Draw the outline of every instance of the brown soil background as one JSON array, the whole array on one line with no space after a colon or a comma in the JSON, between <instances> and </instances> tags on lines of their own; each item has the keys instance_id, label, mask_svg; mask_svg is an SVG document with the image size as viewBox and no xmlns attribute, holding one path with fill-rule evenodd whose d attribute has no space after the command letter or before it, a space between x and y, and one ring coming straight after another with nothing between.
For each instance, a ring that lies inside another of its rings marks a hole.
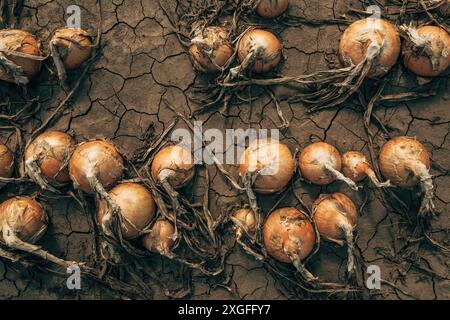
<instances>
[{"instance_id":1,"label":"brown soil background","mask_svg":"<svg viewBox=\"0 0 450 320\"><path fill-rule=\"evenodd\" d=\"M103 0L102 56L95 62L77 94L51 128L69 132L79 141L94 138L109 138L130 158L149 143L148 138L161 133L174 118L174 114L161 101L165 99L183 113L187 115L198 107L187 100L187 94L199 78L194 71L187 55L172 31L156 0ZM402 217L385 208L371 186L356 194L339 183L322 188L297 182L294 192L309 206L319 194L340 190L348 194L359 207L366 202L361 212L358 225L357 250L364 263L380 265L383 278L396 287L383 283L382 289L365 292L363 298L410 299L450 299L449 255L421 241L410 259L402 259L404 242L411 234ZM392 135L417 136L429 151L433 162L432 171L436 188L436 204L441 215L432 222L432 237L448 247L450 195L450 135L449 91L448 82L437 96L391 106L378 106L375 112ZM225 274L217 281L194 271L189 279L192 286L191 299L280 299L299 298L285 289L281 280L274 277L264 266L245 254L236 246L227 259ZM368 153L361 112L355 107L349 106L309 115L303 105L281 102L281 106L291 125L282 139L292 150L305 147L311 140L321 139L335 145L340 151L357 150ZM303 26L276 29L284 45L287 58L281 70L285 75L296 75L329 68L331 63L336 63L336 49L344 26L327 25L319 26ZM93 264L94 231L91 221L72 199L45 199L51 221L50 228L40 244L52 253L70 260L80 260ZM107 290L87 280L82 282L82 291L66 290L65 278L0 260L0 299L103 299L111 297ZM82 26L95 36L99 19L95 1L38 0L25 2L19 27L39 36L44 44L55 29L65 24L65 8L76 3L82 7ZM25 97L39 96L41 106L22 127L25 141L31 132L43 122L65 96L49 69L44 67L39 77L30 85L28 94L13 85L1 84L2 102L13 102L11 113L23 104ZM197 118L205 121L204 128L275 128L278 121L273 103L266 94L253 103L251 114L248 104L234 105L227 120L218 111ZM328 281L344 281L346 250L325 243L307 266L316 274ZM289 13L314 19L337 18L346 11L349 4L356 8L363 8L358 1L318 1L292 0ZM211 211L217 214L242 201L214 167L210 165L211 193ZM174 289L181 286L177 281L185 270L175 263L155 255L148 260L149 267ZM12 195L31 193L32 187L10 186L0 192L1 202ZM15 151L18 144L13 130L1 129L0 138ZM411 204L410 216L414 216L417 209L417 193L403 193L404 200ZM167 298L159 285L149 279L156 300ZM264 198L264 207L267 211L276 200L276 196ZM295 197L288 195L280 205L297 205ZM176 8L176 1L164 1L166 8ZM277 88L276 93L281 100L288 92ZM237 176L236 167L230 167L231 172ZM197 193L202 194L201 185L197 185ZM377 139L382 142L382 133L378 132ZM73 80L77 72L70 74Z\"/></svg>"}]
</instances>

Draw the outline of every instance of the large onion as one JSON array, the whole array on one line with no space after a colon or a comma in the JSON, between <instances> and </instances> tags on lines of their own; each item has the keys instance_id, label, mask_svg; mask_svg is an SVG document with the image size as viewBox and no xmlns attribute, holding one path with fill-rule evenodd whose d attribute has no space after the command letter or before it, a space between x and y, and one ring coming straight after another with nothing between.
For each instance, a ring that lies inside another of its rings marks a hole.
<instances>
[{"instance_id":1,"label":"large onion","mask_svg":"<svg viewBox=\"0 0 450 320\"><path fill-rule=\"evenodd\" d=\"M352 23L344 32L341 38L339 46L339 57L343 65L348 66L353 65L357 65L366 59L372 59L372 64L367 76L376 77L380 77L386 74L396 62L400 53L400 38L395 26L385 20L371 18L367 18Z\"/></svg>"},{"instance_id":2,"label":"large onion","mask_svg":"<svg viewBox=\"0 0 450 320\"><path fill-rule=\"evenodd\" d=\"M313 225L305 213L295 208L282 208L274 211L268 216L263 228L263 240L264 246L269 255L281 262L292 263L307 281L317 279L303 266L302 261L312 253L316 242L316 237Z\"/></svg>"},{"instance_id":3,"label":"large onion","mask_svg":"<svg viewBox=\"0 0 450 320\"><path fill-rule=\"evenodd\" d=\"M59 186L68 183L70 180L69 171L67 165L71 153L75 147L75 141L72 137L65 133L60 131L47 131L40 135L29 144L25 152L25 162L27 174L44 189L48 189L54 191L58 191L51 185Z\"/></svg>"},{"instance_id":4,"label":"large onion","mask_svg":"<svg viewBox=\"0 0 450 320\"><path fill-rule=\"evenodd\" d=\"M155 215L156 209L155 202L151 193L144 186L134 183L121 183L113 188L108 194L112 200L119 208L121 232L123 237L128 240L138 237L142 232L150 223ZM105 233L110 233L112 214L109 205L105 200L101 200L99 204L98 213L98 221Z\"/></svg>"},{"instance_id":5,"label":"large onion","mask_svg":"<svg viewBox=\"0 0 450 320\"><path fill-rule=\"evenodd\" d=\"M333 146L324 142L316 142L307 146L300 154L298 163L302 176L307 180L314 184L321 185L327 185L333 182L337 179L343 181L353 189L357 190L358 188L352 180L346 177L340 172L341 168L341 157L338 150Z\"/></svg>"},{"instance_id":6,"label":"large onion","mask_svg":"<svg viewBox=\"0 0 450 320\"><path fill-rule=\"evenodd\" d=\"M144 235L142 240L145 248L150 251L159 253L163 255L167 255L171 250L175 244L176 238L176 231L173 223L165 219L159 219L154 223L149 232Z\"/></svg>"},{"instance_id":7,"label":"large onion","mask_svg":"<svg viewBox=\"0 0 450 320\"><path fill-rule=\"evenodd\" d=\"M354 264L353 247L353 231L356 225L357 219L357 211L353 201L345 195L341 193L334 193L330 195L322 195L314 202L312 210L312 215L321 236L340 245L344 245L344 241L347 242L348 248L348 259L347 270L349 274L353 273L355 268Z\"/></svg>"},{"instance_id":8,"label":"large onion","mask_svg":"<svg viewBox=\"0 0 450 320\"><path fill-rule=\"evenodd\" d=\"M0 142L0 178L8 178L12 177L13 173L14 165L14 157L12 153L6 145Z\"/></svg>"},{"instance_id":9,"label":"large onion","mask_svg":"<svg viewBox=\"0 0 450 320\"><path fill-rule=\"evenodd\" d=\"M26 84L39 73L42 59L39 40L31 34L25 31L13 29L0 30L0 80L20 84Z\"/></svg>"},{"instance_id":10,"label":"large onion","mask_svg":"<svg viewBox=\"0 0 450 320\"><path fill-rule=\"evenodd\" d=\"M447 70L450 65L450 35L442 28L435 26L424 26L417 29L410 27L403 26L402 28L406 33L408 40L403 49L403 57L404 65L412 72L420 76L427 77L432 77L437 76Z\"/></svg>"},{"instance_id":11,"label":"large onion","mask_svg":"<svg viewBox=\"0 0 450 320\"><path fill-rule=\"evenodd\" d=\"M257 73L267 72L277 66L281 60L283 52L282 44L275 35L268 31L258 29L254 29L245 33L239 41L238 46L238 58L241 64L240 70L251 70Z\"/></svg>"},{"instance_id":12,"label":"large onion","mask_svg":"<svg viewBox=\"0 0 450 320\"><path fill-rule=\"evenodd\" d=\"M403 188L411 188L419 184L423 192L423 198L421 206L419 210L419 215L423 216L427 213L434 211L434 189L431 175L429 171L430 167L430 161L428 153L424 146L416 139L404 136L399 136L393 138L385 143L380 150L379 159L379 167L382 174L385 178L390 180L393 185Z\"/></svg>"},{"instance_id":13,"label":"large onion","mask_svg":"<svg viewBox=\"0 0 450 320\"><path fill-rule=\"evenodd\" d=\"M221 27L208 27L203 30L192 39L189 51L192 63L197 70L203 72L215 72L220 71L220 68L224 66L231 57L233 53L233 49L228 37L228 33L226 29Z\"/></svg>"},{"instance_id":14,"label":"large onion","mask_svg":"<svg viewBox=\"0 0 450 320\"><path fill-rule=\"evenodd\" d=\"M280 15L287 9L289 2L289 0L259 0L255 10L258 15L265 18L272 18L276 17Z\"/></svg>"},{"instance_id":15,"label":"large onion","mask_svg":"<svg viewBox=\"0 0 450 320\"><path fill-rule=\"evenodd\" d=\"M372 182L378 188L391 186L389 181L384 182L380 182L376 176L367 159L362 153L355 151L350 151L345 153L342 157L342 171L345 176L349 178L355 182L359 182L368 177Z\"/></svg>"}]
</instances>

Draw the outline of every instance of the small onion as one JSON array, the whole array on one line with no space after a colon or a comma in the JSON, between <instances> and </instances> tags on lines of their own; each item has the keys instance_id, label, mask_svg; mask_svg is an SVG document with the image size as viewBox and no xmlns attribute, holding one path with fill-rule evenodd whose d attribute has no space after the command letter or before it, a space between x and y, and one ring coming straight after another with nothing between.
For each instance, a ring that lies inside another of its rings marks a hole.
<instances>
[{"instance_id":1,"label":"small onion","mask_svg":"<svg viewBox=\"0 0 450 320\"><path fill-rule=\"evenodd\" d=\"M121 183L113 188L108 194L114 203L118 206L121 217L121 231L124 239L130 240L138 237L145 228L149 225L155 214L156 210L155 202L151 193L144 186L134 183ZM98 222L107 234L110 230L111 212L107 202L105 200L101 200L99 204L98 213Z\"/></svg>"},{"instance_id":2,"label":"small onion","mask_svg":"<svg viewBox=\"0 0 450 320\"><path fill-rule=\"evenodd\" d=\"M256 215L254 211L249 208L242 208L237 210L232 214L231 219L235 226L236 240L243 250L257 259L261 261L264 260L264 256L256 252L248 245L241 239L245 233L253 244L256 240L256 234L258 230L258 220Z\"/></svg>"},{"instance_id":3,"label":"small onion","mask_svg":"<svg viewBox=\"0 0 450 320\"><path fill-rule=\"evenodd\" d=\"M351 24L344 32L341 38L339 46L339 58L342 64L346 66L357 65L366 59L373 59L373 63L367 76L376 77L380 77L386 74L396 62L400 53L400 38L395 26L385 20L370 18L359 20Z\"/></svg>"},{"instance_id":4,"label":"small onion","mask_svg":"<svg viewBox=\"0 0 450 320\"><path fill-rule=\"evenodd\" d=\"M268 194L278 192L285 188L293 176L295 169L295 163L292 155L288 147L284 144L282 144L275 140L269 138L267 139L258 139L253 141L244 152L241 157L239 175L244 180L249 179L248 175L252 176L249 182L254 179L253 186L255 191L262 194Z\"/></svg>"},{"instance_id":5,"label":"small onion","mask_svg":"<svg viewBox=\"0 0 450 320\"><path fill-rule=\"evenodd\" d=\"M149 232L144 235L142 240L145 248L150 251L159 253L163 255L167 255L175 245L176 237L176 231L173 223L165 219L159 219L154 223Z\"/></svg>"},{"instance_id":6,"label":"small onion","mask_svg":"<svg viewBox=\"0 0 450 320\"><path fill-rule=\"evenodd\" d=\"M191 60L194 66L198 71L205 72L215 72L220 71L220 68L224 66L233 54L233 48L228 38L228 33L226 29L221 27L207 27L191 40L191 44L189 51Z\"/></svg>"},{"instance_id":7,"label":"small onion","mask_svg":"<svg viewBox=\"0 0 450 320\"><path fill-rule=\"evenodd\" d=\"M378 188L391 186L389 181L384 182L380 182L376 176L367 159L362 153L355 151L350 151L345 153L342 157L342 171L345 176L349 178L355 182L359 182L368 177L374 184Z\"/></svg>"},{"instance_id":8,"label":"small onion","mask_svg":"<svg viewBox=\"0 0 450 320\"><path fill-rule=\"evenodd\" d=\"M0 178L8 178L12 177L13 173L14 165L14 157L12 153L6 145L0 142Z\"/></svg>"},{"instance_id":9,"label":"small onion","mask_svg":"<svg viewBox=\"0 0 450 320\"><path fill-rule=\"evenodd\" d=\"M266 18L272 18L276 17L280 15L287 9L289 2L289 0L260 0L256 8L256 13L260 16Z\"/></svg>"},{"instance_id":10,"label":"small onion","mask_svg":"<svg viewBox=\"0 0 450 320\"><path fill-rule=\"evenodd\" d=\"M88 59L91 55L93 50L92 45L92 40L88 33L84 30L79 28L72 28L64 27L56 30L51 40L52 45L56 46L57 50L65 68L70 69L74 69L78 67Z\"/></svg>"},{"instance_id":11,"label":"small onion","mask_svg":"<svg viewBox=\"0 0 450 320\"><path fill-rule=\"evenodd\" d=\"M104 186L109 186L119 179L122 174L124 169L123 160L121 156L113 144L105 140L93 140L82 143L77 146L70 159L69 164L69 173L72 180L76 187L87 193L99 192L104 194Z\"/></svg>"},{"instance_id":12,"label":"small onion","mask_svg":"<svg viewBox=\"0 0 450 320\"><path fill-rule=\"evenodd\" d=\"M352 180L346 177L340 172L341 168L341 157L338 150L333 146L324 142L316 142L307 146L300 154L298 163L301 174L305 179L314 184L321 185L327 185L337 180L343 181L353 189L357 190L358 188Z\"/></svg>"},{"instance_id":13,"label":"small onion","mask_svg":"<svg viewBox=\"0 0 450 320\"><path fill-rule=\"evenodd\" d=\"M70 181L69 171L66 165L69 159L70 155L76 144L74 139L66 133L59 131L47 131L40 135L29 144L25 152L25 162L27 174L44 189L51 189L54 191L56 190L47 183L49 182L57 186L65 184Z\"/></svg>"},{"instance_id":14,"label":"small onion","mask_svg":"<svg viewBox=\"0 0 450 320\"><path fill-rule=\"evenodd\" d=\"M380 150L379 159L379 167L382 174L386 179L389 179L392 184L401 188L411 188L420 185L424 196L418 213L423 217L426 213L434 211L434 189L432 177L429 171L430 167L430 159L427 151L423 145L416 139L404 136L399 136L393 138L385 143Z\"/></svg>"},{"instance_id":15,"label":"small onion","mask_svg":"<svg viewBox=\"0 0 450 320\"><path fill-rule=\"evenodd\" d=\"M403 26L402 29L407 33L408 41L403 50L403 58L404 64L408 70L420 76L427 77L435 77L447 70L450 65L450 35L442 28L435 26L424 26L417 29Z\"/></svg>"},{"instance_id":16,"label":"small onion","mask_svg":"<svg viewBox=\"0 0 450 320\"><path fill-rule=\"evenodd\" d=\"M245 33L239 41L238 46L238 58L241 64L241 68L245 70L248 68L256 73L266 72L276 67L281 60L283 52L282 44L277 37L273 34L271 32L259 29L254 29Z\"/></svg>"},{"instance_id":17,"label":"small onion","mask_svg":"<svg viewBox=\"0 0 450 320\"><path fill-rule=\"evenodd\" d=\"M314 228L310 220L304 212L291 207L278 209L272 212L268 217L264 224L262 233L264 246L269 255L281 262L288 263L292 263L301 274L308 280L315 280L316 278L303 266L301 261L310 255L315 246L316 240L316 236Z\"/></svg>"},{"instance_id":18,"label":"small onion","mask_svg":"<svg viewBox=\"0 0 450 320\"><path fill-rule=\"evenodd\" d=\"M0 30L0 55L4 57L0 63L0 80L20 84L26 84L39 73L41 65L42 57L39 40L31 34L25 31L13 29L6 29L4 30Z\"/></svg>"},{"instance_id":19,"label":"small onion","mask_svg":"<svg viewBox=\"0 0 450 320\"><path fill-rule=\"evenodd\" d=\"M348 246L348 259L347 270L349 274L354 273L353 238L353 231L356 225L357 219L357 211L353 201L345 195L341 193L334 193L330 195L322 195L314 202L312 210L312 215L321 236L342 246L346 241Z\"/></svg>"}]
</instances>

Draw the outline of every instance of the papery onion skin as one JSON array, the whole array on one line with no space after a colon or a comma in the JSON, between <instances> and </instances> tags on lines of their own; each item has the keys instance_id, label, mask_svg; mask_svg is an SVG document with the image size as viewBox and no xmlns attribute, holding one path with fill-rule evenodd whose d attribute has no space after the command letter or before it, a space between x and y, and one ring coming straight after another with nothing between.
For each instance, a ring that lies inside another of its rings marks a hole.
<instances>
[{"instance_id":1,"label":"papery onion skin","mask_svg":"<svg viewBox=\"0 0 450 320\"><path fill-rule=\"evenodd\" d=\"M14 157L12 153L6 145L0 142L0 177L4 178L8 178L12 177L14 169Z\"/></svg>"},{"instance_id":2,"label":"papery onion skin","mask_svg":"<svg viewBox=\"0 0 450 320\"><path fill-rule=\"evenodd\" d=\"M336 179L332 174L325 170L322 164L317 162L317 158L325 161L329 161L332 166L339 172L341 169L341 158L338 150L333 146L324 142L316 142L309 145L300 153L299 160L299 166L302 176L313 184L322 185L327 185L335 181Z\"/></svg>"},{"instance_id":3,"label":"papery onion skin","mask_svg":"<svg viewBox=\"0 0 450 320\"><path fill-rule=\"evenodd\" d=\"M244 34L240 40L238 46L238 60L242 63L246 57L250 54L252 49L259 49L261 50L255 57L251 70L256 73L261 73L266 72L276 67L280 63L283 52L283 48L281 43L277 37L273 34L271 32L259 29L253 29Z\"/></svg>"},{"instance_id":4,"label":"papery onion skin","mask_svg":"<svg viewBox=\"0 0 450 320\"><path fill-rule=\"evenodd\" d=\"M233 48L231 43L228 38L228 33L226 29L221 27L208 27L203 30L200 35L197 35L192 41L189 51L190 57L195 69L202 72L215 72L220 71L217 67L223 67L233 54ZM198 44L195 43L199 41L204 45L206 50L209 54L212 61L206 56L201 51Z\"/></svg>"},{"instance_id":5,"label":"papery onion skin","mask_svg":"<svg viewBox=\"0 0 450 320\"><path fill-rule=\"evenodd\" d=\"M411 173L411 166L418 164L423 164L428 170L430 167L430 159L427 151L421 143L415 139L403 136L395 137L385 143L382 147L379 154L379 166L381 173L385 178L390 180L392 184L402 188L411 188L419 184L420 182L419 178Z\"/></svg>"},{"instance_id":6,"label":"papery onion skin","mask_svg":"<svg viewBox=\"0 0 450 320\"><path fill-rule=\"evenodd\" d=\"M351 228L355 228L357 221L357 210L352 200L342 193L333 193L329 195L322 195L313 203L313 218L316 223L319 233L326 238L339 243L340 242L347 239L343 228L347 225Z\"/></svg>"},{"instance_id":7,"label":"papery onion skin","mask_svg":"<svg viewBox=\"0 0 450 320\"><path fill-rule=\"evenodd\" d=\"M241 157L239 174L241 178L245 177L247 173L255 173L264 169L269 171L263 172L264 174L258 175L253 185L255 191L262 194L269 194L278 192L284 189L292 178L295 171L295 162L289 148L284 144L270 138L268 139L257 139L252 142L244 152Z\"/></svg>"},{"instance_id":8,"label":"papery onion skin","mask_svg":"<svg viewBox=\"0 0 450 320\"><path fill-rule=\"evenodd\" d=\"M164 254L170 252L173 247L175 243L174 235L175 237L175 230L173 223L165 219L158 219L151 228L149 233L145 234L142 239L144 247L149 251Z\"/></svg>"},{"instance_id":9,"label":"papery onion skin","mask_svg":"<svg viewBox=\"0 0 450 320\"><path fill-rule=\"evenodd\" d=\"M243 226L247 229L246 231L250 234L254 234L256 231L257 224L256 222L256 218L254 212L249 208L243 208L236 210L233 214L233 218L240 223L235 225L238 229L243 227L241 226Z\"/></svg>"},{"instance_id":10,"label":"papery onion skin","mask_svg":"<svg viewBox=\"0 0 450 320\"><path fill-rule=\"evenodd\" d=\"M256 13L260 16L266 18L274 18L280 15L285 12L288 6L289 2L289 0L260 0L256 8Z\"/></svg>"},{"instance_id":11,"label":"papery onion skin","mask_svg":"<svg viewBox=\"0 0 450 320\"><path fill-rule=\"evenodd\" d=\"M141 185L134 183L121 183L116 186L108 193L112 200L117 204L120 209L120 213L123 217L122 234L124 238L129 240L138 237L143 229L149 225L155 215L156 209L156 205L151 192ZM98 221L100 225L102 225L103 219L110 209L106 201L102 200L99 202L98 217Z\"/></svg>"},{"instance_id":12,"label":"papery onion skin","mask_svg":"<svg viewBox=\"0 0 450 320\"><path fill-rule=\"evenodd\" d=\"M341 38L339 46L339 59L344 66L356 65L363 61L366 55L366 51L371 41L376 41L380 46L384 42L382 49L379 55L376 59L368 74L369 77L380 77L385 75L392 67L396 62L399 56L401 48L400 37L395 26L385 20L370 18L359 20L351 24L344 32ZM371 30L375 27L375 35L370 36Z\"/></svg>"},{"instance_id":13,"label":"papery onion skin","mask_svg":"<svg viewBox=\"0 0 450 320\"><path fill-rule=\"evenodd\" d=\"M69 135L60 131L55 131L47 131L40 135L29 144L25 152L25 161L36 161L38 164L42 174L46 179L55 180L60 183L66 183L70 181L69 170L67 167L61 170L64 163L68 158L71 152L74 148L76 144L75 140Z\"/></svg>"},{"instance_id":14,"label":"papery onion skin","mask_svg":"<svg viewBox=\"0 0 450 320\"><path fill-rule=\"evenodd\" d=\"M174 188L180 188L189 182L193 177L195 173L195 168L192 154L185 148L177 145L171 145L163 148L157 153L153 159L151 166L151 172L152 178L156 181L167 179L170 185Z\"/></svg>"},{"instance_id":15,"label":"papery onion skin","mask_svg":"<svg viewBox=\"0 0 450 320\"><path fill-rule=\"evenodd\" d=\"M46 230L48 222L48 219L44 209L38 202L30 197L24 196L19 196L7 200L0 204L0 230L5 222L12 227L17 232L17 236L23 241L33 243L37 242L42 237Z\"/></svg>"},{"instance_id":16,"label":"papery onion skin","mask_svg":"<svg viewBox=\"0 0 450 320\"><path fill-rule=\"evenodd\" d=\"M417 32L420 38L426 39L428 44L426 50L421 47L416 47L413 41L409 40L405 45L403 51L403 61L406 68L417 75L424 77L435 77L446 71L450 65L450 35L442 28L435 26L424 26L417 29ZM432 59L435 61L435 66L433 66Z\"/></svg>"},{"instance_id":17,"label":"papery onion skin","mask_svg":"<svg viewBox=\"0 0 450 320\"><path fill-rule=\"evenodd\" d=\"M72 180L78 188L87 193L94 193L94 191L88 180L88 174L95 174L100 183L104 186L108 186L118 180L123 173L124 167L122 157L113 144L105 140L92 140L79 144L73 153L69 162L69 173Z\"/></svg>"},{"instance_id":18,"label":"papery onion skin","mask_svg":"<svg viewBox=\"0 0 450 320\"><path fill-rule=\"evenodd\" d=\"M14 29L5 29L0 31L0 45L4 51L14 51L39 57L41 57L42 53L40 47L41 46L39 40L34 36L26 31ZM17 65L21 67L25 75L30 79L34 78L39 73L41 66L41 61L37 60L32 60L28 58L13 55L5 53L5 57ZM0 80L13 83L16 82L10 74L6 73L3 67L0 67Z\"/></svg>"},{"instance_id":19,"label":"papery onion skin","mask_svg":"<svg viewBox=\"0 0 450 320\"><path fill-rule=\"evenodd\" d=\"M291 262L291 258L285 252L297 254L301 261L306 258L312 251L315 245L315 232L311 223L305 213L295 208L282 208L274 211L269 215L263 227L263 242L266 249L269 254L278 261L287 263ZM298 244L293 240L299 240L301 243L300 249Z\"/></svg>"},{"instance_id":20,"label":"papery onion skin","mask_svg":"<svg viewBox=\"0 0 450 320\"><path fill-rule=\"evenodd\" d=\"M64 27L56 30L51 40L56 46L67 49L66 53L61 56L61 58L65 68L69 69L73 69L77 68L87 60L92 54L93 49L91 37L89 35L85 30L78 28L70 28ZM70 39L74 42L78 43L81 46L79 46L66 39Z\"/></svg>"}]
</instances>

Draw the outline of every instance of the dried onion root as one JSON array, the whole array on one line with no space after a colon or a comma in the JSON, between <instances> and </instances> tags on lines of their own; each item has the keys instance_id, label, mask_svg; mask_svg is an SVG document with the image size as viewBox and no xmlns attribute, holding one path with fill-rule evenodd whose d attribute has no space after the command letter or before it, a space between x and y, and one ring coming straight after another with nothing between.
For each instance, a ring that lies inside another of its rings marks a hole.
<instances>
[{"instance_id":1,"label":"dried onion root","mask_svg":"<svg viewBox=\"0 0 450 320\"><path fill-rule=\"evenodd\" d=\"M416 139L404 136L399 136L393 138L385 143L382 147L379 154L379 166L381 173L385 178L389 179L392 184L398 187L408 189L420 185L423 195L422 202L418 213L419 217L424 217L429 214L434 212L435 207L434 202L434 188L431 174L430 173L430 159L427 151L423 145Z\"/></svg>"},{"instance_id":2,"label":"dried onion root","mask_svg":"<svg viewBox=\"0 0 450 320\"><path fill-rule=\"evenodd\" d=\"M355 151L350 151L343 154L342 159L342 171L344 175L352 180L357 183L363 180L368 176L370 180L377 188L390 187L391 185L389 180L384 182L380 182L375 173L371 167L368 160L362 153Z\"/></svg>"},{"instance_id":3,"label":"dried onion root","mask_svg":"<svg viewBox=\"0 0 450 320\"><path fill-rule=\"evenodd\" d=\"M328 195L320 195L313 204L312 212L312 216L317 226L320 235L326 239L342 246L346 241L348 248L347 272L350 277L354 273L355 269L353 246L353 233L357 220L357 211L353 202L345 195L341 193L335 193Z\"/></svg>"},{"instance_id":4,"label":"dried onion root","mask_svg":"<svg viewBox=\"0 0 450 320\"><path fill-rule=\"evenodd\" d=\"M25 31L13 29L8 29L4 30L0 30L0 80L13 83L24 85L26 84L39 73L42 60L46 59L42 55L39 40L31 34Z\"/></svg>"},{"instance_id":5,"label":"dried onion root","mask_svg":"<svg viewBox=\"0 0 450 320\"><path fill-rule=\"evenodd\" d=\"M310 282L314 282L318 279L308 271L302 263L302 261L309 256L315 247L316 239L316 234L313 226L310 220L305 213L295 208L282 208L274 211L269 215L263 227L263 240L264 246L268 254L278 261L286 263L292 263L297 270L306 281Z\"/></svg>"},{"instance_id":6,"label":"dried onion root","mask_svg":"<svg viewBox=\"0 0 450 320\"><path fill-rule=\"evenodd\" d=\"M27 146L25 153L25 165L26 171L32 180L39 184L42 189L58 193L58 188L63 186L70 181L69 171L67 166L71 153L75 147L76 143L74 139L66 133L59 131L47 131L40 135Z\"/></svg>"},{"instance_id":7,"label":"dried onion root","mask_svg":"<svg viewBox=\"0 0 450 320\"><path fill-rule=\"evenodd\" d=\"M352 190L358 190L358 188L354 181L348 178L341 173L341 157L338 150L333 146L324 142L316 142L307 146L300 154L298 163L301 174L305 179L314 184L319 185L327 185L337 180L344 181Z\"/></svg>"}]
</instances>

